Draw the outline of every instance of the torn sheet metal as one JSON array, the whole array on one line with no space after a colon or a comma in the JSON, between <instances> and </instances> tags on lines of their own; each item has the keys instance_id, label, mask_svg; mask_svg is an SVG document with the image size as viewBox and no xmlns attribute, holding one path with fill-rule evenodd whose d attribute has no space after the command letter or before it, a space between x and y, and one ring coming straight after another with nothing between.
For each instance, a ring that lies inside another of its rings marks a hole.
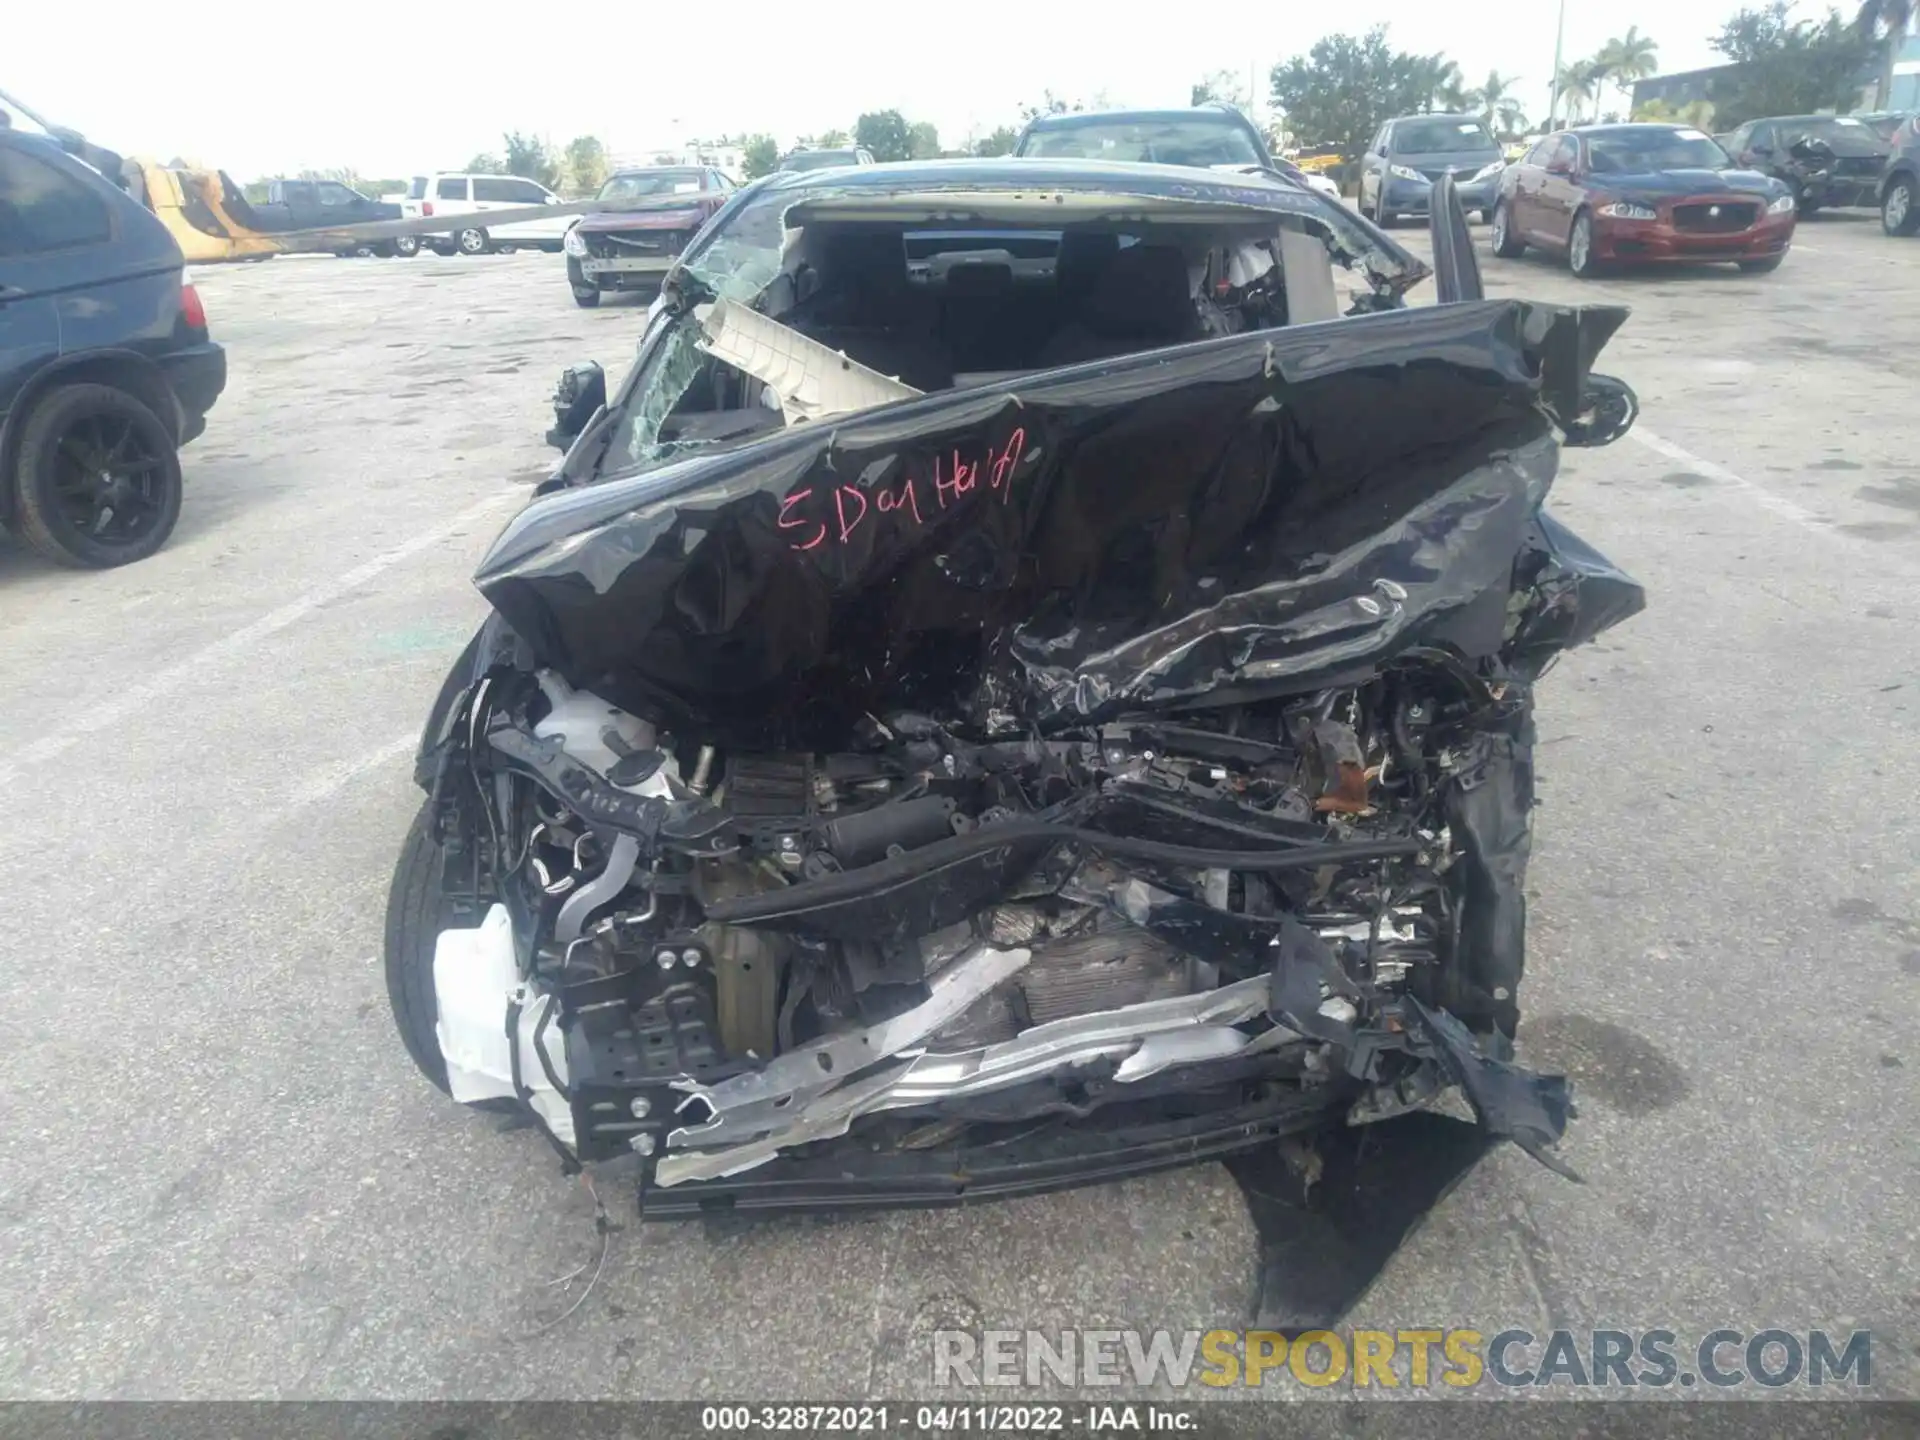
<instances>
[{"instance_id":1,"label":"torn sheet metal","mask_svg":"<svg viewBox=\"0 0 1920 1440\"><path fill-rule=\"evenodd\" d=\"M922 395L922 391L871 369L789 327L734 302L722 300L694 312L706 337L700 348L769 386L789 424L867 409Z\"/></svg>"},{"instance_id":2,"label":"torn sheet metal","mask_svg":"<svg viewBox=\"0 0 1920 1440\"><path fill-rule=\"evenodd\" d=\"M983 731L1074 726L1118 713L1307 688L1438 636L1489 596L1498 612L1556 466L1555 419L1581 398L1580 367L1620 315L1492 300L1241 335L889 405L538 501L508 526L480 567L476 583L543 662L632 710L659 713L717 743L800 750L835 746L869 710L906 707L963 717Z\"/></svg>"}]
</instances>

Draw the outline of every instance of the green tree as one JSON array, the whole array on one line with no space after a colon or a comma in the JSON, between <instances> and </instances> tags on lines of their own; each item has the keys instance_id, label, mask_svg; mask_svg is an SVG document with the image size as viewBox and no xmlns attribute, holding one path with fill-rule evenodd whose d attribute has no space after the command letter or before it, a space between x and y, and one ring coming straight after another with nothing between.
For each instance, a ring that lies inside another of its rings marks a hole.
<instances>
[{"instance_id":1,"label":"green tree","mask_svg":"<svg viewBox=\"0 0 1920 1440\"><path fill-rule=\"evenodd\" d=\"M1042 102L1038 104L1024 103L1019 107L1020 118L1029 122L1044 115L1082 112L1088 108L1083 101L1069 101L1055 96L1049 88L1043 92Z\"/></svg>"},{"instance_id":2,"label":"green tree","mask_svg":"<svg viewBox=\"0 0 1920 1440\"><path fill-rule=\"evenodd\" d=\"M896 162L911 159L911 139L908 123L897 109L862 114L857 120L854 131L855 143L869 151L877 162Z\"/></svg>"},{"instance_id":3,"label":"green tree","mask_svg":"<svg viewBox=\"0 0 1920 1440\"><path fill-rule=\"evenodd\" d=\"M813 148L845 148L853 142L853 138L846 130L835 128L820 134Z\"/></svg>"},{"instance_id":4,"label":"green tree","mask_svg":"<svg viewBox=\"0 0 1920 1440\"><path fill-rule=\"evenodd\" d=\"M1857 79L1860 69L1874 58L1874 41L1830 9L1824 20L1791 21L1786 0L1773 0L1763 8L1740 10L1709 43L1739 68L1716 102L1716 123L1729 130L1750 119L1772 115L1790 115L1851 106L1857 98Z\"/></svg>"},{"instance_id":5,"label":"green tree","mask_svg":"<svg viewBox=\"0 0 1920 1440\"><path fill-rule=\"evenodd\" d=\"M1893 69L1904 39L1918 9L1914 0L1862 0L1854 22L1856 31L1875 45L1880 59L1880 73L1876 82L1876 109L1890 106L1893 81Z\"/></svg>"},{"instance_id":6,"label":"green tree","mask_svg":"<svg viewBox=\"0 0 1920 1440\"><path fill-rule=\"evenodd\" d=\"M908 145L909 159L924 160L936 158L941 154L940 142L936 126L929 122L915 122L908 127Z\"/></svg>"},{"instance_id":7,"label":"green tree","mask_svg":"<svg viewBox=\"0 0 1920 1440\"><path fill-rule=\"evenodd\" d=\"M1549 124L1561 119L1570 124L1577 123L1588 107L1595 104L1603 83L1603 78L1595 62L1589 58L1565 63L1556 79L1554 108L1550 111Z\"/></svg>"},{"instance_id":8,"label":"green tree","mask_svg":"<svg viewBox=\"0 0 1920 1440\"><path fill-rule=\"evenodd\" d=\"M1677 105L1665 100L1655 99L1638 106L1632 111L1631 119L1637 122L1660 123L1684 125L1703 130L1715 129L1715 108L1711 101L1699 100Z\"/></svg>"},{"instance_id":9,"label":"green tree","mask_svg":"<svg viewBox=\"0 0 1920 1440\"><path fill-rule=\"evenodd\" d=\"M1639 33L1637 26L1630 26L1624 35L1608 41L1593 58L1598 78L1620 89L1624 102L1630 105L1633 82L1647 78L1656 73L1658 66L1658 45L1652 38Z\"/></svg>"},{"instance_id":10,"label":"green tree","mask_svg":"<svg viewBox=\"0 0 1920 1440\"><path fill-rule=\"evenodd\" d=\"M973 141L972 154L984 157L1001 156L1011 154L1018 140L1018 132L1010 126L1000 126L984 137Z\"/></svg>"},{"instance_id":11,"label":"green tree","mask_svg":"<svg viewBox=\"0 0 1920 1440\"><path fill-rule=\"evenodd\" d=\"M1441 54L1423 57L1421 68L1427 103L1421 108L1431 111L1437 109L1445 112L1462 113L1470 111L1476 104L1473 93L1467 89L1458 63Z\"/></svg>"},{"instance_id":12,"label":"green tree","mask_svg":"<svg viewBox=\"0 0 1920 1440\"><path fill-rule=\"evenodd\" d=\"M550 189L556 189L560 182L560 164L544 141L531 135L524 135L516 131L503 135L506 173L534 180Z\"/></svg>"},{"instance_id":13,"label":"green tree","mask_svg":"<svg viewBox=\"0 0 1920 1440\"><path fill-rule=\"evenodd\" d=\"M1504 75L1491 69L1482 85L1468 92L1466 110L1480 112L1485 124L1504 138L1525 128L1525 117L1518 104L1516 95L1517 77Z\"/></svg>"},{"instance_id":14,"label":"green tree","mask_svg":"<svg viewBox=\"0 0 1920 1440\"><path fill-rule=\"evenodd\" d=\"M594 135L574 137L565 148L565 171L568 185L577 194L593 194L605 181L608 169L608 157L604 144Z\"/></svg>"},{"instance_id":15,"label":"green tree","mask_svg":"<svg viewBox=\"0 0 1920 1440\"><path fill-rule=\"evenodd\" d=\"M1236 71L1217 70L1190 87L1190 104L1194 106L1215 102L1228 104L1246 114L1251 112L1252 104L1245 77Z\"/></svg>"},{"instance_id":16,"label":"green tree","mask_svg":"<svg viewBox=\"0 0 1920 1440\"><path fill-rule=\"evenodd\" d=\"M501 174L508 173L504 164L496 155L481 153L472 157L464 168L465 173L478 174Z\"/></svg>"},{"instance_id":17,"label":"green tree","mask_svg":"<svg viewBox=\"0 0 1920 1440\"><path fill-rule=\"evenodd\" d=\"M1387 44L1385 27L1375 27L1363 36L1332 34L1317 42L1308 53L1275 65L1270 76L1272 104L1285 114L1287 128L1299 144L1336 146L1348 162L1357 159L1386 118L1431 108L1444 75L1436 59L1395 51Z\"/></svg>"},{"instance_id":18,"label":"green tree","mask_svg":"<svg viewBox=\"0 0 1920 1440\"><path fill-rule=\"evenodd\" d=\"M742 146L744 178L750 180L772 173L779 163L778 145L773 136L764 133L747 137Z\"/></svg>"}]
</instances>

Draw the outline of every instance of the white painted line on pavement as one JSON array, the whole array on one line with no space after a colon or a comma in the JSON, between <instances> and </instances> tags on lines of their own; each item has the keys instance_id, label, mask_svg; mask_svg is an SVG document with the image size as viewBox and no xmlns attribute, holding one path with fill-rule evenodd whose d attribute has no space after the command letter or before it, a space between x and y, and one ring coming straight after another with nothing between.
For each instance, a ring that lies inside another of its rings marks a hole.
<instances>
[{"instance_id":1,"label":"white painted line on pavement","mask_svg":"<svg viewBox=\"0 0 1920 1440\"><path fill-rule=\"evenodd\" d=\"M4 785L26 768L56 758L90 736L122 724L148 708L192 678L202 677L210 667L233 659L313 613L323 605L362 586L411 557L447 539L466 526L511 502L525 502L529 491L521 485L470 504L443 523L347 571L210 644L147 680L119 692L115 699L85 712L66 725L24 746L0 764L0 785Z\"/></svg>"},{"instance_id":2,"label":"white painted line on pavement","mask_svg":"<svg viewBox=\"0 0 1920 1440\"><path fill-rule=\"evenodd\" d=\"M414 751L420 739L418 732L409 732L393 739L377 748L358 757L322 769L295 790L286 806L290 813L325 801L356 779Z\"/></svg>"},{"instance_id":3,"label":"white painted line on pavement","mask_svg":"<svg viewBox=\"0 0 1920 1440\"><path fill-rule=\"evenodd\" d=\"M1739 489L1764 510L1813 532L1833 537L1835 532L1831 524L1798 504L1714 462L1696 455L1637 424L1626 435L1649 449L1706 477Z\"/></svg>"}]
</instances>

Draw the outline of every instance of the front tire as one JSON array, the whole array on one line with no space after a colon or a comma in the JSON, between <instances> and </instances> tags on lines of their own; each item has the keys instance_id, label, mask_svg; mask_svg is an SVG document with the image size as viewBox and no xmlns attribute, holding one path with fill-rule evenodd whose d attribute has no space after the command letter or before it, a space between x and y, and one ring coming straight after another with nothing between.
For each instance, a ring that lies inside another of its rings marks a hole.
<instances>
[{"instance_id":1,"label":"front tire","mask_svg":"<svg viewBox=\"0 0 1920 1440\"><path fill-rule=\"evenodd\" d=\"M397 237L393 243L394 254L400 258L412 258L419 253L421 246L419 237L411 235Z\"/></svg>"},{"instance_id":2,"label":"front tire","mask_svg":"<svg viewBox=\"0 0 1920 1440\"><path fill-rule=\"evenodd\" d=\"M1881 203L1881 217L1884 232L1890 236L1909 237L1920 231L1920 189L1912 175L1901 175L1889 185Z\"/></svg>"},{"instance_id":3,"label":"front tire","mask_svg":"<svg viewBox=\"0 0 1920 1440\"><path fill-rule=\"evenodd\" d=\"M1377 226L1384 230L1393 228L1397 221L1397 214L1386 207L1384 200L1385 188L1383 184L1377 189L1373 217Z\"/></svg>"},{"instance_id":4,"label":"front tire","mask_svg":"<svg viewBox=\"0 0 1920 1440\"><path fill-rule=\"evenodd\" d=\"M436 1032L437 1007L432 968L439 932L455 921L442 893L443 853L432 833L431 803L422 803L407 833L390 887L385 923L385 976L393 1019L407 1052L423 1076L443 1093L450 1093L445 1064ZM504 1098L474 1102L474 1108L501 1111L516 1110L515 1102Z\"/></svg>"},{"instance_id":5,"label":"front tire","mask_svg":"<svg viewBox=\"0 0 1920 1440\"><path fill-rule=\"evenodd\" d=\"M460 254L471 256L486 254L490 247L489 237L483 229L475 228L468 228L457 232L454 241L455 247Z\"/></svg>"},{"instance_id":6,"label":"front tire","mask_svg":"<svg viewBox=\"0 0 1920 1440\"><path fill-rule=\"evenodd\" d=\"M1593 255L1593 230L1591 216L1583 211L1575 216L1568 244L1568 259L1569 269L1576 278L1585 280L1595 278L1600 272L1601 267Z\"/></svg>"},{"instance_id":7,"label":"front tire","mask_svg":"<svg viewBox=\"0 0 1920 1440\"><path fill-rule=\"evenodd\" d=\"M569 283L576 304L582 308L595 308L600 304L601 292L597 284L586 277L578 259L568 255L566 262Z\"/></svg>"},{"instance_id":8,"label":"front tire","mask_svg":"<svg viewBox=\"0 0 1920 1440\"><path fill-rule=\"evenodd\" d=\"M1776 255L1759 259L1738 261L1738 268L1744 273L1771 273L1779 268L1784 256Z\"/></svg>"},{"instance_id":9,"label":"front tire","mask_svg":"<svg viewBox=\"0 0 1920 1440\"><path fill-rule=\"evenodd\" d=\"M55 389L37 402L23 425L14 476L20 537L52 562L74 568L110 568L149 557L165 543L178 521L184 486L174 434L148 407L129 392L101 384L74 384Z\"/></svg>"},{"instance_id":10,"label":"front tire","mask_svg":"<svg viewBox=\"0 0 1920 1440\"><path fill-rule=\"evenodd\" d=\"M1497 258L1508 259L1520 258L1525 249L1525 243L1512 232L1509 204L1501 200L1493 209L1489 223L1491 228L1490 243L1492 252Z\"/></svg>"}]
</instances>

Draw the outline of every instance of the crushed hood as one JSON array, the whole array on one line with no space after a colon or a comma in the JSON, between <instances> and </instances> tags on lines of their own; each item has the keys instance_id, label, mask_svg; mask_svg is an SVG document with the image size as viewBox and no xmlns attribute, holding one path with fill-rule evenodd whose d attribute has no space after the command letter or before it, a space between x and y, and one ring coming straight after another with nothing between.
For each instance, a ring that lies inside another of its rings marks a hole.
<instances>
[{"instance_id":1,"label":"crushed hood","mask_svg":"<svg viewBox=\"0 0 1920 1440\"><path fill-rule=\"evenodd\" d=\"M642 230L673 230L697 228L719 207L725 197L715 193L710 196L674 196L630 203L621 208L582 216L577 227L584 233L600 233Z\"/></svg>"},{"instance_id":2,"label":"crushed hood","mask_svg":"<svg viewBox=\"0 0 1920 1440\"><path fill-rule=\"evenodd\" d=\"M1517 554L1540 551L1536 514L1557 467L1558 431L1574 419L1586 366L1627 312L1485 300L1253 333L892 403L552 496L528 506L495 541L475 582L541 661L631 708L648 709L717 743L803 749L844 736L867 714L918 708L988 733L1071 726L1117 713L1308 687L1436 639L1488 654L1521 620L1507 611ZM1582 567L1556 562L1562 605L1538 633L1549 655L1639 607L1637 586L1581 611Z\"/></svg>"}]
</instances>

